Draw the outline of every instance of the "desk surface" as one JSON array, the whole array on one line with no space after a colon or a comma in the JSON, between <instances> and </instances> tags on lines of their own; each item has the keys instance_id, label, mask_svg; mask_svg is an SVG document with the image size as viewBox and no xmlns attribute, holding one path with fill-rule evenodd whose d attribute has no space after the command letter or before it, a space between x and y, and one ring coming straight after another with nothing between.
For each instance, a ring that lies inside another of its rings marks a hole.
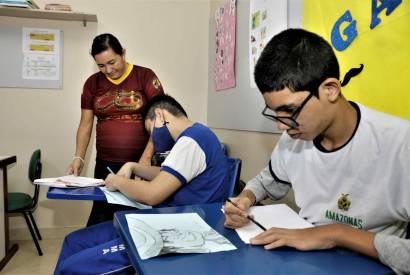
<instances>
[{"instance_id":1,"label":"desk surface","mask_svg":"<svg viewBox=\"0 0 410 275\"><path fill-rule=\"evenodd\" d=\"M378 261L351 251L340 249L304 252L289 248L284 248L268 251L259 246L254 246L243 243L234 230L224 228L223 223L224 219L221 209L221 203L178 207L161 208L146 210L115 212L114 217L114 225L126 244L130 258L138 274L222 274L264 274L268 273L283 274L358 274L394 274L392 270ZM128 229L125 214L134 213L189 213L196 212L212 227L231 241L239 249L231 251L203 254L189 254L165 255L145 260L140 259Z\"/></svg>"},{"instance_id":2,"label":"desk surface","mask_svg":"<svg viewBox=\"0 0 410 275\"><path fill-rule=\"evenodd\" d=\"M0 156L0 167L2 167L2 168L8 165L16 162L16 156Z\"/></svg>"},{"instance_id":3,"label":"desk surface","mask_svg":"<svg viewBox=\"0 0 410 275\"><path fill-rule=\"evenodd\" d=\"M106 198L102 190L98 187L94 187L72 188L61 188L49 187L49 189L47 193L47 198L52 199L78 200L85 200L102 201L106 201Z\"/></svg>"}]
</instances>

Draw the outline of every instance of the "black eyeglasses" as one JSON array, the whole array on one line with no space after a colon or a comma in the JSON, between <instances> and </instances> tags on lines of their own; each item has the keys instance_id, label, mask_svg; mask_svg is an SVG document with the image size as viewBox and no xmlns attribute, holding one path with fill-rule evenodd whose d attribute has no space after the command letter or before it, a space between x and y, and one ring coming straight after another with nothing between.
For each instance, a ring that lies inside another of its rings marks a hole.
<instances>
[{"instance_id":1,"label":"black eyeglasses","mask_svg":"<svg viewBox=\"0 0 410 275\"><path fill-rule=\"evenodd\" d=\"M310 93L309 94L297 109L294 110L290 116L277 116L266 113L271 110L267 105L262 112L262 115L267 118L271 120L276 122L278 121L281 123L286 125L291 128L297 128L299 125L296 120L296 119L298 115L301 111L304 106L314 94Z\"/></svg>"}]
</instances>

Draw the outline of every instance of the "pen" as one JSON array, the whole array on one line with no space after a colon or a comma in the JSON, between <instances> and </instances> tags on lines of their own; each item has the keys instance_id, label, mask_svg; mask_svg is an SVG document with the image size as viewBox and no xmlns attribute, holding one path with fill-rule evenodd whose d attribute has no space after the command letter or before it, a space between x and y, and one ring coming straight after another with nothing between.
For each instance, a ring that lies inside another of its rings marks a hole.
<instances>
[{"instance_id":1,"label":"pen","mask_svg":"<svg viewBox=\"0 0 410 275\"><path fill-rule=\"evenodd\" d=\"M112 174L115 174L110 167L107 166L107 170Z\"/></svg>"},{"instance_id":2,"label":"pen","mask_svg":"<svg viewBox=\"0 0 410 275\"><path fill-rule=\"evenodd\" d=\"M253 222L256 225L263 230L266 231L267 229L262 225L254 219L248 215L247 214L246 218ZM231 203L231 204L240 209L238 205L234 202L232 201L228 198L225 200Z\"/></svg>"}]
</instances>

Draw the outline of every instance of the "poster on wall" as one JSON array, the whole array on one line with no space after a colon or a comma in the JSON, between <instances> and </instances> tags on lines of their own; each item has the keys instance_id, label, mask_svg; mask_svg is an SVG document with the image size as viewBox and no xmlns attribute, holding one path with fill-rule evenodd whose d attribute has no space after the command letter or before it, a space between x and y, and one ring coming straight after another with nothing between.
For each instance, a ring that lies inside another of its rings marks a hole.
<instances>
[{"instance_id":1,"label":"poster on wall","mask_svg":"<svg viewBox=\"0 0 410 275\"><path fill-rule=\"evenodd\" d=\"M249 60L250 86L255 89L256 85L254 79L254 68L261 53L265 46L274 35L287 28L287 0L250 0L249 37Z\"/></svg>"},{"instance_id":2,"label":"poster on wall","mask_svg":"<svg viewBox=\"0 0 410 275\"><path fill-rule=\"evenodd\" d=\"M410 57L410 1L342 1L310 0L303 3L303 27L320 35L332 45L339 62L341 80L351 68L358 68L363 64L363 71L349 82L342 90L343 95L350 100L366 105L377 110L410 120L410 96L402 89L407 84L410 73L410 67L408 61ZM326 17L318 16L318 14L326 14Z\"/></svg>"},{"instance_id":3,"label":"poster on wall","mask_svg":"<svg viewBox=\"0 0 410 275\"><path fill-rule=\"evenodd\" d=\"M235 54L236 32L236 0L224 0L222 6L216 10L215 14L216 28L216 35L214 75L215 90L218 91L225 90L236 86L235 69Z\"/></svg>"},{"instance_id":4,"label":"poster on wall","mask_svg":"<svg viewBox=\"0 0 410 275\"><path fill-rule=\"evenodd\" d=\"M23 62L22 69L22 78L25 79L48 80L58 80L60 75L59 69L60 67L60 55L59 51L60 47L60 31L53 29L45 29L23 28L22 35Z\"/></svg>"}]
</instances>

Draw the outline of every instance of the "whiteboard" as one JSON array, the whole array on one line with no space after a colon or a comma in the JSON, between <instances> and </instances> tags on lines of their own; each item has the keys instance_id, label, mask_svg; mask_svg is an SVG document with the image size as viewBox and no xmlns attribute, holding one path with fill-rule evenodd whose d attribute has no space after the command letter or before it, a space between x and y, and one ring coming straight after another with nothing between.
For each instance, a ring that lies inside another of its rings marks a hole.
<instances>
[{"instance_id":1,"label":"whiteboard","mask_svg":"<svg viewBox=\"0 0 410 275\"><path fill-rule=\"evenodd\" d=\"M236 87L221 91L215 91L213 68L215 60L215 24L213 12L211 11L209 27L209 41L208 98L207 121L208 126L216 128L251 131L276 133L280 132L276 127L275 123L263 117L261 113L265 105L261 92L256 88L252 88L250 83L249 60L249 26L250 0L237 0L236 15L237 15L236 28L236 58L235 63ZM301 15L303 0L288 0L287 5L287 21L284 25L291 27L301 27Z\"/></svg>"},{"instance_id":2,"label":"whiteboard","mask_svg":"<svg viewBox=\"0 0 410 275\"><path fill-rule=\"evenodd\" d=\"M59 53L60 57L59 68L59 75L58 80L50 80L28 79L23 79L23 60L22 31L22 27L8 27L0 26L0 58L3 64L0 68L0 87L7 87L38 88L55 89L62 88L62 66L63 62L62 55L63 35L61 30L60 32L60 46Z\"/></svg>"}]
</instances>

